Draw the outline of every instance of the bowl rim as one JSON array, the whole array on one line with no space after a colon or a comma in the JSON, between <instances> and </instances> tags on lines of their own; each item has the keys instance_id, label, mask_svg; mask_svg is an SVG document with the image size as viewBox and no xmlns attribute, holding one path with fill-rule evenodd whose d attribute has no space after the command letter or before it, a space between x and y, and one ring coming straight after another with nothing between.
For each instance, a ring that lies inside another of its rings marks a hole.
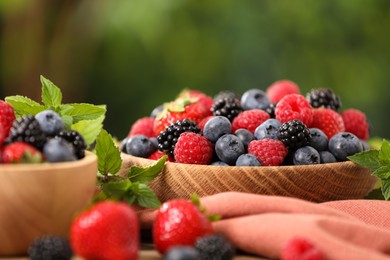
<instances>
[{"instance_id":1,"label":"bowl rim","mask_svg":"<svg viewBox=\"0 0 390 260\"><path fill-rule=\"evenodd\" d=\"M89 151L85 151L85 157L81 159L73 161L59 162L51 162L35 163L27 164L29 163L19 164L0 164L0 173L4 172L17 171L32 171L37 170L39 171L44 170L67 169L77 168L86 165L93 163L97 161L97 157L94 153Z\"/></svg>"}]
</instances>

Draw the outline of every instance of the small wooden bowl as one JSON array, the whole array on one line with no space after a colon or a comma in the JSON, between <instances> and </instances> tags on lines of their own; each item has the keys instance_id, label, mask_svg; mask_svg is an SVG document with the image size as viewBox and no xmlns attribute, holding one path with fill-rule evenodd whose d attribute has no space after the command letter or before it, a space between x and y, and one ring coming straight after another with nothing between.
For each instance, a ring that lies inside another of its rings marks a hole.
<instances>
[{"instance_id":1,"label":"small wooden bowl","mask_svg":"<svg viewBox=\"0 0 390 260\"><path fill-rule=\"evenodd\" d=\"M11 165L0 165L0 231L0 255L5 256L9 256L22 255L26 254L29 244L36 238L42 235L58 235L67 237L71 223L76 214L88 205L93 195L96 185L97 163L97 158L95 154L87 152L86 157L80 160L72 162Z\"/></svg>"},{"instance_id":2,"label":"small wooden bowl","mask_svg":"<svg viewBox=\"0 0 390 260\"><path fill-rule=\"evenodd\" d=\"M197 193L200 197L228 191L234 191L270 195L276 195L293 197L315 202L349 199L358 199L363 198L376 186L377 178L371 175L371 171L350 161L336 163L299 166L283 166L251 167L223 166L195 165L167 162L162 172L149 185L155 192L162 202L177 198L189 198L193 193ZM154 163L155 161L137 157L122 153L123 164L119 174L125 175L132 166L148 166Z\"/></svg>"}]
</instances>

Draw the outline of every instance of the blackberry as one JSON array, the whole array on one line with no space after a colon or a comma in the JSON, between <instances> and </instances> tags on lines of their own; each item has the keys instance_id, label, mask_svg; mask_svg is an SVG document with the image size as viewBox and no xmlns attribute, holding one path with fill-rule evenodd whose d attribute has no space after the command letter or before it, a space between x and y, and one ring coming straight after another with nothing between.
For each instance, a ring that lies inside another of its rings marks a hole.
<instances>
[{"instance_id":1,"label":"blackberry","mask_svg":"<svg viewBox=\"0 0 390 260\"><path fill-rule=\"evenodd\" d=\"M41 128L40 124L33 115L26 115L14 121L9 134L9 140L12 142L17 142L19 141L28 143L41 151L47 139Z\"/></svg>"},{"instance_id":2,"label":"blackberry","mask_svg":"<svg viewBox=\"0 0 390 260\"><path fill-rule=\"evenodd\" d=\"M74 151L75 154L78 159L84 158L85 154L85 150L87 147L87 145L84 139L80 133L74 130L70 130L72 131L60 131L57 136L62 138L64 139L73 145Z\"/></svg>"},{"instance_id":3,"label":"blackberry","mask_svg":"<svg viewBox=\"0 0 390 260\"><path fill-rule=\"evenodd\" d=\"M195 247L198 251L200 255L200 259L213 259L228 260L233 259L235 252L235 248L221 235L208 235L197 239L195 243Z\"/></svg>"},{"instance_id":4,"label":"blackberry","mask_svg":"<svg viewBox=\"0 0 390 260\"><path fill-rule=\"evenodd\" d=\"M221 91L216 94L213 99L214 101L215 102L221 99L226 98L240 99L240 95L237 94L231 91L227 91L227 90L225 91Z\"/></svg>"},{"instance_id":5,"label":"blackberry","mask_svg":"<svg viewBox=\"0 0 390 260\"><path fill-rule=\"evenodd\" d=\"M223 98L216 101L215 102L211 109L212 112L214 116L224 116L228 118L231 121L240 113L243 111L243 107L241 106L241 102L239 99L233 98Z\"/></svg>"},{"instance_id":6,"label":"blackberry","mask_svg":"<svg viewBox=\"0 0 390 260\"><path fill-rule=\"evenodd\" d=\"M341 107L341 102L339 97L335 95L335 93L330 89L324 88L320 88L318 89L314 89L309 92L306 97L306 98L309 102L313 108L325 107L333 110L336 111Z\"/></svg>"},{"instance_id":7,"label":"blackberry","mask_svg":"<svg viewBox=\"0 0 390 260\"><path fill-rule=\"evenodd\" d=\"M169 155L174 156L173 151L174 153L174 148L181 133L186 132L193 132L199 134L201 133L201 129L196 124L196 123L188 119L183 119L185 120L179 120L167 127L160 134L157 138L158 144L158 149L163 152Z\"/></svg>"},{"instance_id":8,"label":"blackberry","mask_svg":"<svg viewBox=\"0 0 390 260\"><path fill-rule=\"evenodd\" d=\"M279 140L283 142L286 147L291 150L299 148L306 145L310 142L311 138L311 135L309 130L304 123L303 123L299 120L293 120L285 123L279 128L278 137Z\"/></svg>"},{"instance_id":9,"label":"blackberry","mask_svg":"<svg viewBox=\"0 0 390 260\"><path fill-rule=\"evenodd\" d=\"M29 246L28 251L29 259L34 260L70 260L73 254L69 241L67 239L57 236L42 236L33 241Z\"/></svg>"}]
</instances>

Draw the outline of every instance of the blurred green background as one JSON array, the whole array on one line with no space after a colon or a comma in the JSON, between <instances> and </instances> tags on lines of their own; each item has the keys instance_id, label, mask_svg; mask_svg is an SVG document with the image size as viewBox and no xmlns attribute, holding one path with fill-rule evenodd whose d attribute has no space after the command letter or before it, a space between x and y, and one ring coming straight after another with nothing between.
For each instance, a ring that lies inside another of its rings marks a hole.
<instances>
[{"instance_id":1,"label":"blurred green background","mask_svg":"<svg viewBox=\"0 0 390 260\"><path fill-rule=\"evenodd\" d=\"M297 0L293 1L257 0L218 0L212 1L190 0L119 0L112 1L98 0L0 0L0 93L2 100L5 96L19 94L40 101L40 87L39 74L49 78L62 89L65 102L84 102L108 105L105 128L120 139L126 136L130 126L137 118L149 115L153 108L162 103L173 99L185 87L203 91L212 96L222 90L231 90L241 94L249 88L259 88L264 90L273 82L280 79L294 80L300 87L303 94L316 87L331 87L341 98L344 108L356 108L365 112L371 124L371 135L389 138L390 84L390 0Z\"/></svg>"}]
</instances>

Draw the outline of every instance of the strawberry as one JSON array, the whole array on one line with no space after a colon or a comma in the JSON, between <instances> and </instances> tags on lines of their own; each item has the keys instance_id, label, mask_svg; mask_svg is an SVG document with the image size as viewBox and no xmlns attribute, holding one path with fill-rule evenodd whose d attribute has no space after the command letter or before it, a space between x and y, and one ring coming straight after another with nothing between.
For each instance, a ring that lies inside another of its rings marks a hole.
<instances>
[{"instance_id":1,"label":"strawberry","mask_svg":"<svg viewBox=\"0 0 390 260\"><path fill-rule=\"evenodd\" d=\"M70 240L72 248L77 255L87 259L137 259L139 247L139 224L136 212L132 207L125 203L109 201L105 201L99 203L77 216L71 225L70 234Z\"/></svg>"},{"instance_id":2,"label":"strawberry","mask_svg":"<svg viewBox=\"0 0 390 260\"><path fill-rule=\"evenodd\" d=\"M272 84L267 88L266 93L268 97L272 103L276 103L285 96L291 94L300 94L300 92L299 88L297 84L289 80L280 80L278 81L277 81Z\"/></svg>"},{"instance_id":3,"label":"strawberry","mask_svg":"<svg viewBox=\"0 0 390 260\"><path fill-rule=\"evenodd\" d=\"M2 153L2 162L7 164L8 163L39 163L43 161L43 157L41 152L31 145L27 143L23 142L16 142L9 144L4 147Z\"/></svg>"},{"instance_id":4,"label":"strawberry","mask_svg":"<svg viewBox=\"0 0 390 260\"><path fill-rule=\"evenodd\" d=\"M363 140L368 140L369 136L369 125L367 122L366 116L362 111L355 109L347 109L341 113L345 127L345 131L355 134L357 137Z\"/></svg>"},{"instance_id":5,"label":"strawberry","mask_svg":"<svg viewBox=\"0 0 390 260\"><path fill-rule=\"evenodd\" d=\"M155 133L153 130L154 118L150 117L144 117L135 121L131 127L130 131L129 132L128 137L131 137L135 135L140 135L138 134L144 135L150 138L152 137L156 137Z\"/></svg>"},{"instance_id":6,"label":"strawberry","mask_svg":"<svg viewBox=\"0 0 390 260\"><path fill-rule=\"evenodd\" d=\"M8 136L10 129L12 126L13 122L15 119L15 115L13 107L8 103L2 100L0 100L0 145L2 145L4 141Z\"/></svg>"},{"instance_id":7,"label":"strawberry","mask_svg":"<svg viewBox=\"0 0 390 260\"><path fill-rule=\"evenodd\" d=\"M312 110L313 116L313 120L311 125L309 126L312 128L318 128L324 132L327 136L329 140L333 135L345 131L345 129L343 119L340 114L333 110L328 108L318 108Z\"/></svg>"},{"instance_id":8,"label":"strawberry","mask_svg":"<svg viewBox=\"0 0 390 260\"><path fill-rule=\"evenodd\" d=\"M156 249L163 255L169 248L176 246L194 246L197 239L206 235L215 233L214 232L211 222L203 212L191 201L182 199L176 199L164 203L160 208L157 213L153 228L153 238Z\"/></svg>"},{"instance_id":9,"label":"strawberry","mask_svg":"<svg viewBox=\"0 0 390 260\"><path fill-rule=\"evenodd\" d=\"M175 100L165 105L164 111L159 114L156 118L153 127L154 132L156 136L168 126L175 122L179 120L188 119L193 121L198 124L202 119L213 114L211 112L211 107L213 103L212 99L206 95L198 92L184 92Z\"/></svg>"}]
</instances>

